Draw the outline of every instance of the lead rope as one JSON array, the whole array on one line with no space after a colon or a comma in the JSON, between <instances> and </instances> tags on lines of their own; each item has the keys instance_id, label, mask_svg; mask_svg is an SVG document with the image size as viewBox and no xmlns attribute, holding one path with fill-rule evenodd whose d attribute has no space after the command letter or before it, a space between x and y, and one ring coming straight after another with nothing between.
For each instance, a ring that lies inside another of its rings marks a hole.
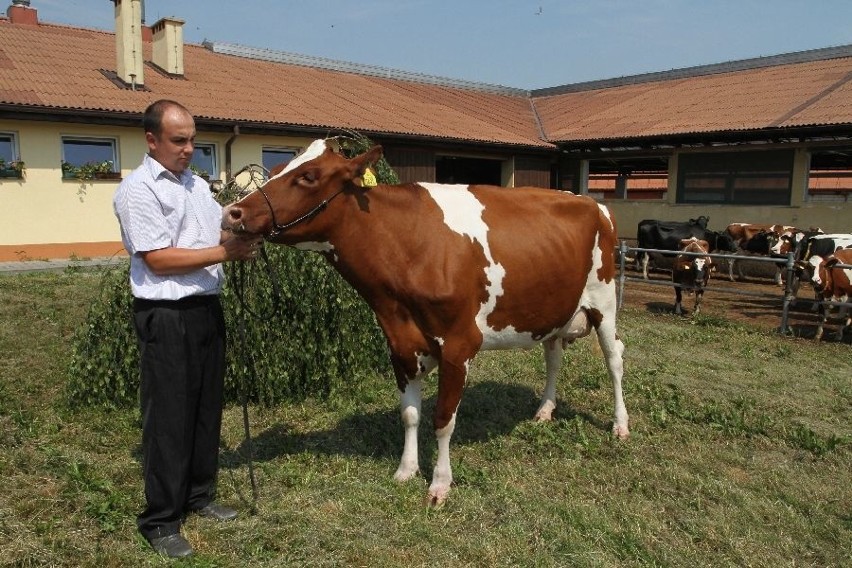
<instances>
[{"instance_id":1,"label":"lead rope","mask_svg":"<svg viewBox=\"0 0 852 568\"><path fill-rule=\"evenodd\" d=\"M252 494L252 502L250 506L250 514L257 514L258 510L259 492L254 467L254 451L250 425L248 405L250 388L248 382L243 382L240 391L247 463ZM263 180L264 175L268 176L268 172L261 166L252 164L242 169L232 177L227 186L235 186L239 188L238 194L246 192L249 185L258 183L258 175ZM246 313L259 320L266 319L250 308L245 297L245 286L247 278L245 262L241 262L234 267L234 289L240 305ZM269 257L264 247L260 246L261 255L273 289L272 312L277 311L281 305L281 294L278 282L274 275ZM241 349L247 346L245 317L239 317L239 323L238 327ZM245 188L238 186L236 182L236 177L246 171L251 179ZM254 370L255 366L250 350L244 351L246 368ZM260 174L259 169L265 173Z\"/></svg>"}]
</instances>

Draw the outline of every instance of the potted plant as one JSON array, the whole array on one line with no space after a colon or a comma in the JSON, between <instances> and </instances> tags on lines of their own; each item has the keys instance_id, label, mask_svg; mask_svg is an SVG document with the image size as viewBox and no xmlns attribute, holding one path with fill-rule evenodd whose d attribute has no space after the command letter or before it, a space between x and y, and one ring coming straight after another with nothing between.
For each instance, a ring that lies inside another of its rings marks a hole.
<instances>
[{"instance_id":1,"label":"potted plant","mask_svg":"<svg viewBox=\"0 0 852 568\"><path fill-rule=\"evenodd\" d=\"M0 178L8 178L23 179L25 169L25 163L21 160L15 160L7 163L3 158L0 158Z\"/></svg>"},{"instance_id":2,"label":"potted plant","mask_svg":"<svg viewBox=\"0 0 852 568\"><path fill-rule=\"evenodd\" d=\"M120 172L113 171L113 161L106 160L102 162L96 162L90 161L80 165L76 166L68 162L63 161L61 165L63 179L95 180L102 179L120 179Z\"/></svg>"},{"instance_id":3,"label":"potted plant","mask_svg":"<svg viewBox=\"0 0 852 568\"><path fill-rule=\"evenodd\" d=\"M197 175L203 179L208 182L210 181L210 175L207 171L202 169L191 163L189 166L190 170L196 175Z\"/></svg>"}]
</instances>

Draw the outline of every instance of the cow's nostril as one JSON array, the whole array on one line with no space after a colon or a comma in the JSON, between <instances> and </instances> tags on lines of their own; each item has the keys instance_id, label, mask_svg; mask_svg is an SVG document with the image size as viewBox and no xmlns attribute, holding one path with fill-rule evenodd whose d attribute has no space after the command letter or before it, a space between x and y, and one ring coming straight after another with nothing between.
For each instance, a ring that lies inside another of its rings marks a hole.
<instances>
[{"instance_id":1,"label":"cow's nostril","mask_svg":"<svg viewBox=\"0 0 852 568\"><path fill-rule=\"evenodd\" d=\"M241 216L241 211L240 209L235 207L231 207L228 211L228 215L229 217L232 221L236 221L240 220Z\"/></svg>"}]
</instances>

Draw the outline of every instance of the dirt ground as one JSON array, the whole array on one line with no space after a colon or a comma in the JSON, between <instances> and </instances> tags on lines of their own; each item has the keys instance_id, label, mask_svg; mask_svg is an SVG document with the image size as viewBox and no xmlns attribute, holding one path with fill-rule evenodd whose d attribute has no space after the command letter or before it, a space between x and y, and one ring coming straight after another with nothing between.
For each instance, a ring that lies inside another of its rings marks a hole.
<instances>
[{"instance_id":1,"label":"dirt ground","mask_svg":"<svg viewBox=\"0 0 852 568\"><path fill-rule=\"evenodd\" d=\"M765 264L743 262L744 279L740 281L735 274L735 282L728 280L728 268L723 259L717 270L713 272L708 288L704 295L701 308L702 313L778 331L781 327L784 288L775 284L773 270ZM664 260L657 269L649 270L649 283L642 280L642 273L628 264L623 300L625 305L658 313L673 313L675 297L674 289L666 284L671 283L671 274ZM813 301L814 293L811 286L803 283L800 287L795 304L789 307L788 327L790 334L813 340L819 318ZM823 340L835 342L840 319L833 317L826 323ZM694 308L694 296L684 294L683 305L688 318ZM852 345L852 333L848 329L842 342ZM837 307L832 313L836 316Z\"/></svg>"}]
</instances>

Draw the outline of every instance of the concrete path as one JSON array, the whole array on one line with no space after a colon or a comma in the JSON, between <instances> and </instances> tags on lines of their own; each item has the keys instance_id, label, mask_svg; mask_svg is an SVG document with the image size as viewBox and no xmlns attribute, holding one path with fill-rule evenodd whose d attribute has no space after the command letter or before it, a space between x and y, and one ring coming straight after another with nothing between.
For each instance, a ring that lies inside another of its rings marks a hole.
<instances>
[{"instance_id":1,"label":"concrete path","mask_svg":"<svg viewBox=\"0 0 852 568\"><path fill-rule=\"evenodd\" d=\"M116 265L127 261L127 256L110 257L83 259L59 259L0 262L0 275L32 272L53 271L62 271L70 267L78 267L83 268L98 267Z\"/></svg>"}]
</instances>

